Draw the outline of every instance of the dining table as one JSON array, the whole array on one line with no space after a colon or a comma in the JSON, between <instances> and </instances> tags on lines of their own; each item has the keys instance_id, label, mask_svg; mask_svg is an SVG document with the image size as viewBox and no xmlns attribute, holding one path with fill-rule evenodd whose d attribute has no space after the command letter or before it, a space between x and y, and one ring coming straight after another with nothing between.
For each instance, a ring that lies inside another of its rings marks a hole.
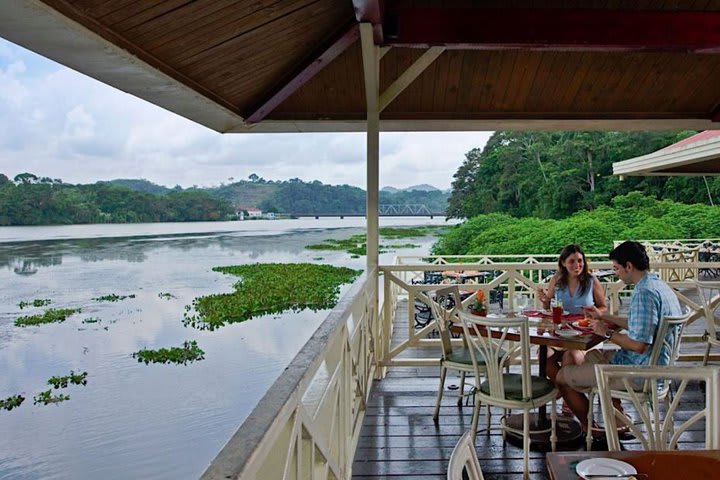
<instances>
[{"instance_id":1,"label":"dining table","mask_svg":"<svg viewBox=\"0 0 720 480\"><path fill-rule=\"evenodd\" d=\"M587 351L605 341L604 337L596 335L588 328L575 327L572 325L584 316L582 315L564 314L561 318L561 324L553 324L552 315L548 312L530 310L525 312L529 322L529 342L538 346L539 365L538 376L547 377L545 361L549 347L571 350ZM585 438L580 424L574 417L564 416L557 416L556 423L556 429L557 441L559 445L573 445L578 444ZM547 407L543 406L538 409L538 414L530 414L531 430L539 430L548 429L550 422L547 413ZM548 451L550 444L550 432L531 433L531 448L542 451ZM508 415L507 420L508 426L522 430L523 415ZM515 444L522 445L522 436L507 431L507 439ZM506 335L506 340L517 341L521 340L519 333L510 333ZM463 333L462 325L452 325L449 329L454 333ZM579 334L567 335L563 334L563 330L568 331L575 330ZM493 337L500 338L501 332L492 331ZM503 316L512 318L515 314L511 312Z\"/></svg>"},{"instance_id":2,"label":"dining table","mask_svg":"<svg viewBox=\"0 0 720 480\"><path fill-rule=\"evenodd\" d=\"M582 462L588 460L595 460L597 464L605 459L617 460L632 465L639 475L628 474L627 476L611 477L604 477L630 480L634 477L639 480L715 479L720 477L720 450L679 450L653 451L637 450L635 451L600 452L577 451L573 452L552 452L547 454L546 459L547 468L551 480L576 480L582 478L578 473L578 466ZM601 478L593 475L586 475L586 478Z\"/></svg>"},{"instance_id":3,"label":"dining table","mask_svg":"<svg viewBox=\"0 0 720 480\"><path fill-rule=\"evenodd\" d=\"M470 281L477 283L480 283L480 281L492 276L491 272L484 271L468 270L449 270L447 271L443 271L441 274L443 278L452 280L456 283L464 284Z\"/></svg>"}]
</instances>

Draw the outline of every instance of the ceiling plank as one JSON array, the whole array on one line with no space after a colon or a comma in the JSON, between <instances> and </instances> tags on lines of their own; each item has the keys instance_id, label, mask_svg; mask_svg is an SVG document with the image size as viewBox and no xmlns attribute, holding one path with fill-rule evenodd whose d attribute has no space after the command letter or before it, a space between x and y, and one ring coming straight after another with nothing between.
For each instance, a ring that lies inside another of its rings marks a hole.
<instances>
[{"instance_id":1,"label":"ceiling plank","mask_svg":"<svg viewBox=\"0 0 720 480\"><path fill-rule=\"evenodd\" d=\"M381 94L379 102L380 102L379 108L381 112L409 85L431 64L440 56L445 49L442 47L431 47L404 72Z\"/></svg>"},{"instance_id":2,"label":"ceiling plank","mask_svg":"<svg viewBox=\"0 0 720 480\"><path fill-rule=\"evenodd\" d=\"M247 118L247 122L252 123L256 123L261 121L279 105L330 63L350 46L358 40L359 36L359 29L357 24L353 24L331 42L329 46L324 46L317 55L313 55L310 61L293 74L289 80L285 82L271 94L256 108L252 112Z\"/></svg>"},{"instance_id":3,"label":"ceiling plank","mask_svg":"<svg viewBox=\"0 0 720 480\"><path fill-rule=\"evenodd\" d=\"M708 53L720 53L720 12L580 9L555 9L427 8L417 7L384 12L384 45L423 48L431 45L467 49L515 49L597 51L662 51Z\"/></svg>"}]
</instances>

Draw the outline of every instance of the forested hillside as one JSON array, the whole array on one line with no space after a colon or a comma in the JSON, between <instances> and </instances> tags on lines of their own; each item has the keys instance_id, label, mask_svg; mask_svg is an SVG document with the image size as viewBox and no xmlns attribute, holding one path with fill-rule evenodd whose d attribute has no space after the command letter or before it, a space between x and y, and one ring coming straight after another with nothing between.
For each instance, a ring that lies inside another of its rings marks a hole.
<instances>
[{"instance_id":1,"label":"forested hillside","mask_svg":"<svg viewBox=\"0 0 720 480\"><path fill-rule=\"evenodd\" d=\"M85 185L66 184L60 180L24 173L18 175L12 180L0 173L0 225L33 225L87 223L117 223L222 220L230 220L239 209L257 207L267 212L294 214L364 214L366 209L366 195L363 189L347 185L325 185L318 181L304 182L297 179L273 182L254 176L250 180L204 189L195 187L185 190L178 186L171 189L145 180L124 179ZM443 215L446 207L448 194L438 191L400 191L395 193L381 192L380 197L381 204L424 204L432 213Z\"/></svg>"},{"instance_id":2,"label":"forested hillside","mask_svg":"<svg viewBox=\"0 0 720 480\"><path fill-rule=\"evenodd\" d=\"M0 174L0 225L28 225L102 223L169 222L223 220L235 212L228 203L200 191L172 191L162 196L144 192L135 191L125 187L104 182L90 185L73 185L63 183L60 179L40 178L31 174L20 174L11 182L6 175Z\"/></svg>"},{"instance_id":3,"label":"forested hillside","mask_svg":"<svg viewBox=\"0 0 720 480\"><path fill-rule=\"evenodd\" d=\"M602 205L609 205L614 197L634 191L640 191L652 197L686 203L709 203L708 192L702 177L628 177L622 181L612 174L612 163L652 152L692 135L697 132L496 132L483 149L474 149L466 154L466 159L455 175L447 215L458 218L469 218L480 214L503 212L517 217L564 218L580 210L592 210ZM708 186L713 199L720 199L720 179L708 176Z\"/></svg>"}]
</instances>

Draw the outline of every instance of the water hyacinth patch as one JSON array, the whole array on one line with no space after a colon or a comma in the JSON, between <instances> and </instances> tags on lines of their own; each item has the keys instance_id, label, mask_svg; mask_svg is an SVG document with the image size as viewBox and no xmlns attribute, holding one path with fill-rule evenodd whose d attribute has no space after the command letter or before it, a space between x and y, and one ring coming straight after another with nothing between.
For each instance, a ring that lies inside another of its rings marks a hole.
<instances>
[{"instance_id":1,"label":"water hyacinth patch","mask_svg":"<svg viewBox=\"0 0 720 480\"><path fill-rule=\"evenodd\" d=\"M35 299L31 301L22 301L18 303L18 308L23 309L29 307L41 307L49 305L51 303L51 299Z\"/></svg>"},{"instance_id":2,"label":"water hyacinth patch","mask_svg":"<svg viewBox=\"0 0 720 480\"><path fill-rule=\"evenodd\" d=\"M93 299L94 301L103 302L116 302L121 301L128 298L136 298L136 294L124 295L118 295L114 293L94 298Z\"/></svg>"},{"instance_id":3,"label":"water hyacinth patch","mask_svg":"<svg viewBox=\"0 0 720 480\"><path fill-rule=\"evenodd\" d=\"M52 391L50 389L39 393L33 397L34 405L40 404L45 405L52 404L50 403L56 404L70 399L70 396L64 394L52 395Z\"/></svg>"},{"instance_id":4,"label":"water hyacinth patch","mask_svg":"<svg viewBox=\"0 0 720 480\"><path fill-rule=\"evenodd\" d=\"M157 294L159 298L168 300L176 298L173 294L165 292L161 292Z\"/></svg>"},{"instance_id":5,"label":"water hyacinth patch","mask_svg":"<svg viewBox=\"0 0 720 480\"><path fill-rule=\"evenodd\" d=\"M132 354L132 357L137 359L139 363L143 361L146 365L150 363L172 363L185 365L189 362L203 360L205 352L197 346L197 341L185 341L182 347L161 348L157 350L143 349Z\"/></svg>"},{"instance_id":6,"label":"water hyacinth patch","mask_svg":"<svg viewBox=\"0 0 720 480\"><path fill-rule=\"evenodd\" d=\"M210 295L194 299L192 306L186 306L184 324L197 328L213 330L226 324L244 321L257 316L309 309L314 311L333 308L337 303L341 285L352 282L362 271L328 265L304 263L298 264L277 264L273 263L222 267L214 267L213 271L239 276L241 280L234 285L235 291L231 293ZM193 308L196 314L192 314Z\"/></svg>"},{"instance_id":7,"label":"water hyacinth patch","mask_svg":"<svg viewBox=\"0 0 720 480\"><path fill-rule=\"evenodd\" d=\"M49 309L42 315L23 316L15 320L15 326L32 326L50 323L60 323L65 321L70 316L76 313L81 313L81 308L68 308L64 309Z\"/></svg>"},{"instance_id":8,"label":"water hyacinth patch","mask_svg":"<svg viewBox=\"0 0 720 480\"><path fill-rule=\"evenodd\" d=\"M15 395L5 398L7 399L0 400L0 409L3 409L9 411L20 406L24 402L25 398L24 396L17 394L19 395Z\"/></svg>"},{"instance_id":9,"label":"water hyacinth patch","mask_svg":"<svg viewBox=\"0 0 720 480\"><path fill-rule=\"evenodd\" d=\"M88 373L84 372L77 374L71 370L70 375L60 377L54 376L49 379L48 383L56 389L63 388L67 388L69 384L80 385L87 386L87 377Z\"/></svg>"}]
</instances>

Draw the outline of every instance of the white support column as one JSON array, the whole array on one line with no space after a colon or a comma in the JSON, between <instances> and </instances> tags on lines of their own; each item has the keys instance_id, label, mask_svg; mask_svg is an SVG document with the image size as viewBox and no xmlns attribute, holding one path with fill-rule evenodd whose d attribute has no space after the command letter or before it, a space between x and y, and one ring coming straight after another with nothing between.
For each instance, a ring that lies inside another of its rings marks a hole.
<instances>
[{"instance_id":1,"label":"white support column","mask_svg":"<svg viewBox=\"0 0 720 480\"><path fill-rule=\"evenodd\" d=\"M366 209L367 227L367 274L371 278L372 292L373 317L378 315L379 219L379 94L379 61L378 50L374 43L373 38L372 23L360 23L360 34L363 59L364 79L366 94L367 122L367 146L366 179L367 203Z\"/></svg>"}]
</instances>

